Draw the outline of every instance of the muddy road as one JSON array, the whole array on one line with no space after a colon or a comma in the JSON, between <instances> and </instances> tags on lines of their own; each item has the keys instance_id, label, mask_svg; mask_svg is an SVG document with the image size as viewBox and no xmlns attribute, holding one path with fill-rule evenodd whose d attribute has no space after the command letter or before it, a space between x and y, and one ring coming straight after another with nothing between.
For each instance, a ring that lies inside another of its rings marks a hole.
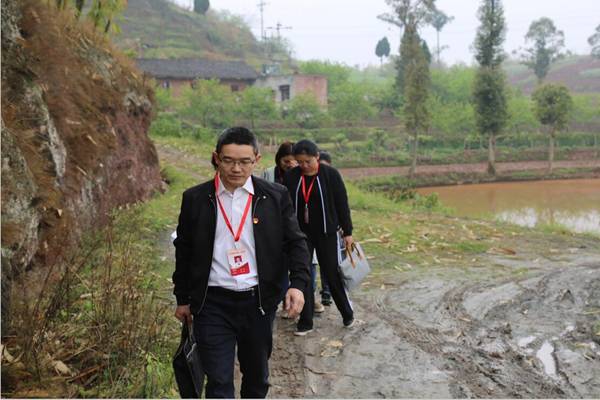
<instances>
[{"instance_id":1,"label":"muddy road","mask_svg":"<svg viewBox=\"0 0 600 400\"><path fill-rule=\"evenodd\" d=\"M335 306L327 307L325 313L315 316L315 330L306 337L294 337L295 322L277 317L271 366L271 383L270 398L407 398L461 398L465 397L502 398L600 398L600 239L584 236L564 237L526 236L502 236L501 247L469 258L438 258L439 264L409 264L394 255L375 254L371 261L373 271L360 288L351 294L357 322L353 329L345 329ZM207 162L190 156L186 160L179 151L159 146L161 160L184 170L201 180L209 178ZM169 231L165 231L161 244L166 258L174 258ZM239 388L239 372L235 379Z\"/></svg>"},{"instance_id":2,"label":"muddy road","mask_svg":"<svg viewBox=\"0 0 600 400\"><path fill-rule=\"evenodd\" d=\"M369 398L405 397L428 398L492 397L499 398L596 398L600 396L600 249L596 240L573 248L556 249L548 254L489 255L470 266L454 265L432 268L416 268L402 272L394 270L370 278L360 290L352 294L358 325L353 330L343 329L341 318L335 307L328 307L325 313L315 319L315 330L303 339L293 336L294 322L278 318L273 359L270 397ZM375 258L371 262L376 267L386 261Z\"/></svg>"}]
</instances>

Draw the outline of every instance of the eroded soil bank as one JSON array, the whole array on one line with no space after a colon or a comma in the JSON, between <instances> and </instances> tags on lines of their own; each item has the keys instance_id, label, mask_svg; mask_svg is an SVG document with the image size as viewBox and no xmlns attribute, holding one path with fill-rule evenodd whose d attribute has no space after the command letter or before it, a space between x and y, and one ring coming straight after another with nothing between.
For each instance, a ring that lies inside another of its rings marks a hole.
<instances>
[{"instance_id":1,"label":"eroded soil bank","mask_svg":"<svg viewBox=\"0 0 600 400\"><path fill-rule=\"evenodd\" d=\"M371 398L402 397L425 398L487 397L578 398L596 398L600 396L600 247L595 239L581 238L563 242L535 243L516 254L489 253L473 262L445 260L445 264L434 268L413 267L402 271L384 266L391 261L379 255L371 260L376 269L381 268L387 272L372 275L359 291L351 294L359 323L352 331L343 328L340 316L334 306L315 319L315 331L304 338L293 337L294 322L278 318L273 359L270 397Z\"/></svg>"}]
</instances>

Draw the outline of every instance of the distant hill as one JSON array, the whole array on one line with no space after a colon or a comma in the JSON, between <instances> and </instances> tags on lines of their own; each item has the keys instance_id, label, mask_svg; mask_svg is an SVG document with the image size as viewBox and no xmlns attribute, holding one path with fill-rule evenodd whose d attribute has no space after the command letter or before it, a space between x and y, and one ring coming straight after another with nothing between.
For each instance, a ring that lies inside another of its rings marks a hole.
<instances>
[{"instance_id":1,"label":"distant hill","mask_svg":"<svg viewBox=\"0 0 600 400\"><path fill-rule=\"evenodd\" d=\"M122 32L114 36L113 41L124 50L134 50L138 57L151 58L203 58L217 60L245 60L251 64L260 65L262 57L260 45L245 22L240 17L224 12L209 11L205 16L184 9L164 0L128 0L128 7L119 23Z\"/></svg>"},{"instance_id":2,"label":"distant hill","mask_svg":"<svg viewBox=\"0 0 600 400\"><path fill-rule=\"evenodd\" d=\"M561 83L565 85L573 92L585 93L600 92L600 60L592 58L591 56L579 56L575 55L556 62L552 67L545 80L545 82ZM521 88L526 93L530 93L534 90L536 82L536 78L532 71L525 66L513 60L510 60L505 63L504 67L507 73L509 83L513 86Z\"/></svg>"}]
</instances>

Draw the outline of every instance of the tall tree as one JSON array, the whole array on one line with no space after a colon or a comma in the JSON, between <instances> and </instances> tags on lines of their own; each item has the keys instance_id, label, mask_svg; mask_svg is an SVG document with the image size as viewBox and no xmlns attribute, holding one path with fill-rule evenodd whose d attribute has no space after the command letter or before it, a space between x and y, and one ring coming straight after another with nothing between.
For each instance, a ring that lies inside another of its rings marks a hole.
<instances>
[{"instance_id":1,"label":"tall tree","mask_svg":"<svg viewBox=\"0 0 600 400\"><path fill-rule=\"evenodd\" d=\"M429 91L430 81L429 64L426 58L421 44L421 40L414 24L410 23L406 25L403 40L406 45L405 84L404 90L405 100L403 111L404 122L406 129L411 137L411 166L409 170L409 178L413 177L416 170L418 149L419 134L428 132L430 124L430 115L427 106L427 100Z\"/></svg>"},{"instance_id":2,"label":"tall tree","mask_svg":"<svg viewBox=\"0 0 600 400\"><path fill-rule=\"evenodd\" d=\"M430 117L427 107L427 101L430 83L429 64L424 51L427 47L423 44L418 32L419 27L429 22L436 11L435 0L385 0L392 9L394 14L384 14L377 17L382 20L404 29L400 46L400 56L396 64L397 74L395 84L399 98L404 98L404 103L402 107L402 112L406 129L411 137L411 166L409 170L409 178L413 177L416 170L419 134L427 132L430 124Z\"/></svg>"},{"instance_id":3,"label":"tall tree","mask_svg":"<svg viewBox=\"0 0 600 400\"><path fill-rule=\"evenodd\" d=\"M210 1L208 0L194 0L194 12L204 15L205 15L208 10L210 6Z\"/></svg>"},{"instance_id":4,"label":"tall tree","mask_svg":"<svg viewBox=\"0 0 600 400\"><path fill-rule=\"evenodd\" d=\"M380 64L382 64L382 61L383 57L388 57L390 53L390 45L388 40L387 37L383 37L385 38L380 39L377 44L376 46L375 53L380 59Z\"/></svg>"},{"instance_id":5,"label":"tall tree","mask_svg":"<svg viewBox=\"0 0 600 400\"><path fill-rule=\"evenodd\" d=\"M532 22L525 37L525 43L531 43L530 47L525 48L522 57L522 63L533 70L538 80L538 84L541 84L549 71L551 64L564 55L561 50L564 48L564 33L556 28L552 20L546 17L543 17Z\"/></svg>"},{"instance_id":6,"label":"tall tree","mask_svg":"<svg viewBox=\"0 0 600 400\"><path fill-rule=\"evenodd\" d=\"M588 43L592 46L591 53L592 57L600 58L600 25L598 25L595 30L594 34L588 38Z\"/></svg>"},{"instance_id":7,"label":"tall tree","mask_svg":"<svg viewBox=\"0 0 600 400\"><path fill-rule=\"evenodd\" d=\"M563 85L551 84L547 84L537 88L532 95L534 112L540 123L548 128L549 139L548 156L548 173L551 173L553 168L555 142L557 133L566 128L568 123L570 114L573 109L573 101L568 89Z\"/></svg>"},{"instance_id":8,"label":"tall tree","mask_svg":"<svg viewBox=\"0 0 600 400\"><path fill-rule=\"evenodd\" d=\"M441 10L438 10L431 15L430 20L431 25L435 28L436 32L436 61L438 65L441 65L441 59L440 54L447 46L440 47L440 42L439 38L441 30L449 23L454 20L454 16L449 16Z\"/></svg>"},{"instance_id":9,"label":"tall tree","mask_svg":"<svg viewBox=\"0 0 600 400\"><path fill-rule=\"evenodd\" d=\"M506 124L508 118L506 92L505 76L500 66L504 58L503 44L506 32L503 7L500 0L483 0L477 14L481 23L478 29L474 43L475 57L479 65L473 87L473 99L477 125L480 135L488 137L488 174L496 176L495 157L496 138Z\"/></svg>"},{"instance_id":10,"label":"tall tree","mask_svg":"<svg viewBox=\"0 0 600 400\"><path fill-rule=\"evenodd\" d=\"M435 4L435 0L386 0L386 3L393 9L392 13L385 13L378 16L377 18L383 21L394 25L400 28L402 32L409 23L415 27L415 33L421 25L428 24L432 16L437 10ZM398 103L402 103L405 82L404 75L406 59L407 56L405 47L408 43L405 39L405 31L401 38L399 56L396 61L396 72L395 87L398 98Z\"/></svg>"}]
</instances>

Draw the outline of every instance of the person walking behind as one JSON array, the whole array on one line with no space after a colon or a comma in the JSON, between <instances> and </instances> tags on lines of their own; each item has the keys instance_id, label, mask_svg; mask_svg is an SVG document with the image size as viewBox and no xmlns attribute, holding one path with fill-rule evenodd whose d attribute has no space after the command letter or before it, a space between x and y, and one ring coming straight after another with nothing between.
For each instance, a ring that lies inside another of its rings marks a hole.
<instances>
[{"instance_id":1,"label":"person walking behind","mask_svg":"<svg viewBox=\"0 0 600 400\"><path fill-rule=\"evenodd\" d=\"M234 362L236 349L242 375L241 398L265 398L268 391L268 362L272 349L272 333L275 310L282 293L282 283L289 272L290 287L285 295L285 309L292 315L299 313L304 303L303 293L310 284L309 271L310 256L307 250L306 238L300 229L286 188L252 176L252 172L260 157L256 137L249 129L235 126L224 131L218 139L212 161L216 168L216 174L214 179L186 190L183 195L175 242L176 263L173 275L174 291L177 301L175 316L181 321L193 325L201 361L207 377L205 398L234 398Z\"/></svg>"},{"instance_id":2,"label":"person walking behind","mask_svg":"<svg viewBox=\"0 0 600 400\"><path fill-rule=\"evenodd\" d=\"M293 143L285 140L279 147L275 156L275 166L266 169L262 174L262 178L268 181L283 184L283 175L289 170L297 166L297 163L292 151L293 147Z\"/></svg>"},{"instance_id":3,"label":"person walking behind","mask_svg":"<svg viewBox=\"0 0 600 400\"><path fill-rule=\"evenodd\" d=\"M310 140L302 140L294 145L293 152L299 166L289 171L284 178L284 182L292 196L292 201L295 207L300 228L307 236L308 252L316 251L319 264L326 277L334 301L341 315L344 327L352 327L354 323L354 313L338 270L338 241L337 232L341 228L345 246L350 247L353 242L352 233L352 224L346 189L340 174L335 168L319 163L319 154L317 145ZM313 330L314 300L314 289L311 285L305 292L305 305L299 319L295 335L304 336Z\"/></svg>"},{"instance_id":4,"label":"person walking behind","mask_svg":"<svg viewBox=\"0 0 600 400\"><path fill-rule=\"evenodd\" d=\"M279 147L275 156L275 166L265 169L262 175L263 179L275 183L283 184L283 179L285 172L297 166L297 163L293 154L293 143L289 141L284 141ZM283 291L286 291L289 285L288 277L285 277L283 284ZM287 319L291 318L285 310L282 310L281 315L282 318ZM313 273L311 264L311 278Z\"/></svg>"},{"instance_id":5,"label":"person walking behind","mask_svg":"<svg viewBox=\"0 0 600 400\"><path fill-rule=\"evenodd\" d=\"M320 293L321 297L321 301L320 303L315 300L315 313L318 309L323 308L321 312L325 311L323 306L330 306L332 302L331 294L327 280L325 276L322 272L322 268L319 268L321 281L321 289ZM327 151L321 150L319 152L319 161L321 164L332 165L332 160L330 155ZM313 265L315 262L315 257L313 254ZM319 304L321 307L319 308Z\"/></svg>"}]
</instances>

